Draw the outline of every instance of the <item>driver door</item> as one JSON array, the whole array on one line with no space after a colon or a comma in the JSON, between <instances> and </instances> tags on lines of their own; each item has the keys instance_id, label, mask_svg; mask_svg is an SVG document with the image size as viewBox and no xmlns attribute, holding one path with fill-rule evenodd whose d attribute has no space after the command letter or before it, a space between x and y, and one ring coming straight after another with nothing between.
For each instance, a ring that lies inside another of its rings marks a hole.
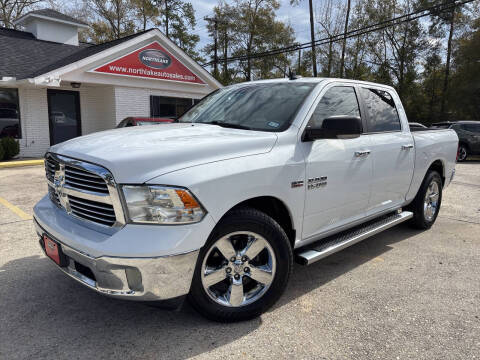
<instances>
[{"instance_id":1,"label":"driver door","mask_svg":"<svg viewBox=\"0 0 480 360\"><path fill-rule=\"evenodd\" d=\"M321 234L363 218L366 213L370 195L370 188L373 170L371 157L369 153L370 149L369 137L361 135L359 137L347 139L319 139L315 141L304 143L306 147L306 191L303 230L302 238L307 240L316 237ZM329 117L338 115L355 116L361 116L360 109L355 87L335 84L327 89L316 106L307 126L321 127L323 120Z\"/></svg>"}]
</instances>

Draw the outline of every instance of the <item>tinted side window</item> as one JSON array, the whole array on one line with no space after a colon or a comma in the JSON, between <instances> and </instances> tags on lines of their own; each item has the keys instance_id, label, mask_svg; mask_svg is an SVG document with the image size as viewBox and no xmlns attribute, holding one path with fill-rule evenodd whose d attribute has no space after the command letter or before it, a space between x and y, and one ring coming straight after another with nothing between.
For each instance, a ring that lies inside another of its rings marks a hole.
<instances>
[{"instance_id":1,"label":"tinted side window","mask_svg":"<svg viewBox=\"0 0 480 360\"><path fill-rule=\"evenodd\" d=\"M476 133L480 133L480 124L465 124L461 126L463 127L462 128L468 131Z\"/></svg>"},{"instance_id":2,"label":"tinted side window","mask_svg":"<svg viewBox=\"0 0 480 360\"><path fill-rule=\"evenodd\" d=\"M321 127L324 120L329 117L334 116L347 115L360 117L359 107L354 88L352 87L339 86L330 88L323 96L316 108L309 122L309 126L314 127Z\"/></svg>"},{"instance_id":3,"label":"tinted side window","mask_svg":"<svg viewBox=\"0 0 480 360\"><path fill-rule=\"evenodd\" d=\"M368 132L377 132L400 131L401 129L400 121L393 98L388 92L380 90L367 88L361 88L362 95L369 116L367 120Z\"/></svg>"}]
</instances>

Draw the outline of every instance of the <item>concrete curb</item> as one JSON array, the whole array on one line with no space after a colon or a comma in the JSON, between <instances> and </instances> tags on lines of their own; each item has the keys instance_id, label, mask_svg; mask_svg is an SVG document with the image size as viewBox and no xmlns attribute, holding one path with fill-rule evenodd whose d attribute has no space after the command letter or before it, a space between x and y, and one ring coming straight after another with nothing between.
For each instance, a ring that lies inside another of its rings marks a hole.
<instances>
[{"instance_id":1,"label":"concrete curb","mask_svg":"<svg viewBox=\"0 0 480 360\"><path fill-rule=\"evenodd\" d=\"M16 161L0 162L0 169L4 168L21 167L26 166L43 165L45 160L41 159L33 159L31 160L22 160Z\"/></svg>"}]
</instances>

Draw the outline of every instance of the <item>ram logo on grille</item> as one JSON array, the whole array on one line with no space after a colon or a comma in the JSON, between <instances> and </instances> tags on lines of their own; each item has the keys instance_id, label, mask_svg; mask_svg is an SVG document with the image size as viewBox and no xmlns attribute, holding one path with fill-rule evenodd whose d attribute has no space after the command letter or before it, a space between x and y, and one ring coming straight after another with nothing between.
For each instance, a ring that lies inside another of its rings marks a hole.
<instances>
[{"instance_id":1,"label":"ram logo on grille","mask_svg":"<svg viewBox=\"0 0 480 360\"><path fill-rule=\"evenodd\" d=\"M60 169L55 171L53 180L54 190L60 204L67 212L70 212L70 208L67 195L64 193L65 177L64 164L60 164L59 168Z\"/></svg>"}]
</instances>

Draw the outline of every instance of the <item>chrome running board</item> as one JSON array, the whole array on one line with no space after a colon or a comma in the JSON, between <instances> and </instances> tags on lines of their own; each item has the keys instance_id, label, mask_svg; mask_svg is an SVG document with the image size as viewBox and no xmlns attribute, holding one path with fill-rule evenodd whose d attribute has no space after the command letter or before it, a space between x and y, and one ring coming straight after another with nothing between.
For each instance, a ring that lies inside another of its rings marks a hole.
<instances>
[{"instance_id":1,"label":"chrome running board","mask_svg":"<svg viewBox=\"0 0 480 360\"><path fill-rule=\"evenodd\" d=\"M296 261L303 265L309 265L332 254L361 241L396 225L412 218L414 213L408 211L404 211L389 214L360 225L354 228L326 238L314 243L299 249L296 255Z\"/></svg>"}]
</instances>

